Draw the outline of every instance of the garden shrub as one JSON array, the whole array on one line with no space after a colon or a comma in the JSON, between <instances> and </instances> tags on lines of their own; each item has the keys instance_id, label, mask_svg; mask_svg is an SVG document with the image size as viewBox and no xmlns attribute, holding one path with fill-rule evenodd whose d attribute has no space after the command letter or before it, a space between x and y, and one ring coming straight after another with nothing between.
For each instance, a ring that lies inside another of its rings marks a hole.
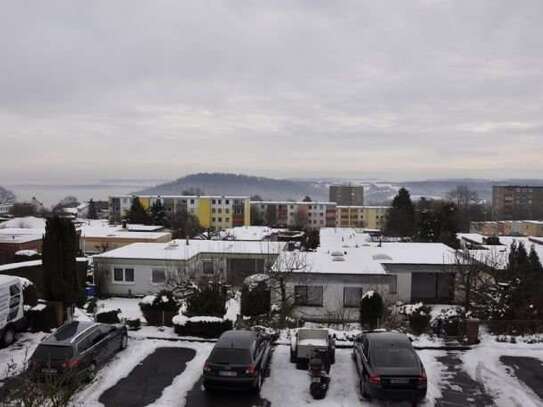
<instances>
[{"instance_id":1,"label":"garden shrub","mask_svg":"<svg viewBox=\"0 0 543 407\"><path fill-rule=\"evenodd\" d=\"M167 290L162 290L156 295L145 296L139 304L141 310L148 324L154 326L164 326L162 325L171 326L172 324L172 319L177 313L179 308L179 304L171 291Z\"/></svg>"},{"instance_id":2,"label":"garden shrub","mask_svg":"<svg viewBox=\"0 0 543 407\"><path fill-rule=\"evenodd\" d=\"M187 308L186 315L191 316L201 316L203 315L208 316L223 317L226 311L225 305L227 298L226 289L220 284L208 284L198 288L187 300Z\"/></svg>"},{"instance_id":3,"label":"garden shrub","mask_svg":"<svg viewBox=\"0 0 543 407\"><path fill-rule=\"evenodd\" d=\"M190 318L183 315L178 315L173 318L174 331L181 336L190 336L206 338L217 338L224 332L232 329L233 327L232 321L223 319L218 317L203 316Z\"/></svg>"},{"instance_id":4,"label":"garden shrub","mask_svg":"<svg viewBox=\"0 0 543 407\"><path fill-rule=\"evenodd\" d=\"M100 323L113 324L120 323L119 315L121 311L119 310L109 310L111 311L106 311L98 312L95 316L95 318L96 322Z\"/></svg>"},{"instance_id":5,"label":"garden shrub","mask_svg":"<svg viewBox=\"0 0 543 407\"><path fill-rule=\"evenodd\" d=\"M384 312L384 303L382 298L380 294L375 291L367 291L362 297L360 304L360 321L362 326L370 327L368 329L374 329L378 327L383 316Z\"/></svg>"},{"instance_id":6,"label":"garden shrub","mask_svg":"<svg viewBox=\"0 0 543 407\"><path fill-rule=\"evenodd\" d=\"M267 280L268 276L262 274L258 274L247 278L244 283L241 292L241 315L245 316L254 317L261 315L268 314L271 309L271 293L266 280L257 280L256 277L264 276Z\"/></svg>"},{"instance_id":7,"label":"garden shrub","mask_svg":"<svg viewBox=\"0 0 543 407\"><path fill-rule=\"evenodd\" d=\"M404 314L407 315L411 332L416 335L420 335L428 331L430 327L431 313L431 308L422 304L421 302L410 307L408 306L404 306Z\"/></svg>"},{"instance_id":8,"label":"garden shrub","mask_svg":"<svg viewBox=\"0 0 543 407\"><path fill-rule=\"evenodd\" d=\"M131 330L136 330L140 329L141 325L141 320L138 318L135 318L131 319L127 319L126 322L127 327Z\"/></svg>"}]
</instances>

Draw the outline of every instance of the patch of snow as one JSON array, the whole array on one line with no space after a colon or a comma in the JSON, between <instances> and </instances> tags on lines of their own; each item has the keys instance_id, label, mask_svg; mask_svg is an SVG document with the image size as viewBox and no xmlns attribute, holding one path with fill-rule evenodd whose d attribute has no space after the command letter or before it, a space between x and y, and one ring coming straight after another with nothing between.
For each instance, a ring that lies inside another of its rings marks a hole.
<instances>
[{"instance_id":1,"label":"patch of snow","mask_svg":"<svg viewBox=\"0 0 543 407\"><path fill-rule=\"evenodd\" d=\"M38 255L39 253L35 250L20 250L16 252L15 251L15 255L20 256L25 256L29 257Z\"/></svg>"}]
</instances>

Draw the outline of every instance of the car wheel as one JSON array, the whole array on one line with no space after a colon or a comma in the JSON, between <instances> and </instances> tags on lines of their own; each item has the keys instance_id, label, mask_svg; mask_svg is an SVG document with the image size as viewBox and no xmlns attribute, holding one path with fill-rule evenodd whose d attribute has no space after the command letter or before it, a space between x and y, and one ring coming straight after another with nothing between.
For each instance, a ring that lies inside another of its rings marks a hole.
<instances>
[{"instance_id":1,"label":"car wheel","mask_svg":"<svg viewBox=\"0 0 543 407\"><path fill-rule=\"evenodd\" d=\"M123 334L121 337L121 341L120 350L125 350L128 344L128 338L127 334Z\"/></svg>"},{"instance_id":2,"label":"car wheel","mask_svg":"<svg viewBox=\"0 0 543 407\"><path fill-rule=\"evenodd\" d=\"M8 346L12 344L15 340L15 332L11 327L7 327L4 331L4 332L1 339L2 345L7 347Z\"/></svg>"},{"instance_id":3,"label":"car wheel","mask_svg":"<svg viewBox=\"0 0 543 407\"><path fill-rule=\"evenodd\" d=\"M258 374L256 383L253 389L256 394L259 394L262 386L262 375L260 371Z\"/></svg>"},{"instance_id":4,"label":"car wheel","mask_svg":"<svg viewBox=\"0 0 543 407\"><path fill-rule=\"evenodd\" d=\"M371 400L371 396L369 394L366 389L366 382L362 376L359 383L360 389L360 393L363 398L369 401Z\"/></svg>"},{"instance_id":5,"label":"car wheel","mask_svg":"<svg viewBox=\"0 0 543 407\"><path fill-rule=\"evenodd\" d=\"M97 368L95 363L94 362L90 364L87 370L87 381L89 382L93 381L96 376L96 372Z\"/></svg>"},{"instance_id":6,"label":"car wheel","mask_svg":"<svg viewBox=\"0 0 543 407\"><path fill-rule=\"evenodd\" d=\"M290 362L293 363L297 363L297 360L295 352L294 353L291 349L290 354Z\"/></svg>"}]
</instances>

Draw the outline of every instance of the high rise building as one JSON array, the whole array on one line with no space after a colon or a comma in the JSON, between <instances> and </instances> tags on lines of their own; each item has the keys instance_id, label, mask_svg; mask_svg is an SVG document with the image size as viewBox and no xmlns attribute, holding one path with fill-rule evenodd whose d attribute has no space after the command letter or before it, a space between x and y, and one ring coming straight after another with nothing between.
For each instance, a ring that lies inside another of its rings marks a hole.
<instances>
[{"instance_id":1,"label":"high rise building","mask_svg":"<svg viewBox=\"0 0 543 407\"><path fill-rule=\"evenodd\" d=\"M360 185L331 185L329 189L329 201L334 202L338 205L345 206L364 206L364 187Z\"/></svg>"},{"instance_id":2,"label":"high rise building","mask_svg":"<svg viewBox=\"0 0 543 407\"><path fill-rule=\"evenodd\" d=\"M507 186L493 186L493 212L495 220L534 220L543 219L543 186L526 186L511 185Z\"/></svg>"}]
</instances>

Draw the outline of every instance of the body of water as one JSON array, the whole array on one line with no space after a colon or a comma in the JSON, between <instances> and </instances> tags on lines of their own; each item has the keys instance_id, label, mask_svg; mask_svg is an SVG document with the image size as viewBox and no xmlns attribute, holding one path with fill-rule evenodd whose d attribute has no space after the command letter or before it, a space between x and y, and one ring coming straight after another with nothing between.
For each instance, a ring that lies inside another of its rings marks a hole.
<instances>
[{"instance_id":1,"label":"body of water","mask_svg":"<svg viewBox=\"0 0 543 407\"><path fill-rule=\"evenodd\" d=\"M5 188L11 191L16 195L17 201L22 201L31 200L34 196L47 207L51 207L67 196L74 196L81 202L87 201L91 199L98 200L107 200L111 195L128 194L155 185L153 184L110 184L106 183L102 184L77 185L34 185L28 184L8 185L4 185Z\"/></svg>"}]
</instances>

